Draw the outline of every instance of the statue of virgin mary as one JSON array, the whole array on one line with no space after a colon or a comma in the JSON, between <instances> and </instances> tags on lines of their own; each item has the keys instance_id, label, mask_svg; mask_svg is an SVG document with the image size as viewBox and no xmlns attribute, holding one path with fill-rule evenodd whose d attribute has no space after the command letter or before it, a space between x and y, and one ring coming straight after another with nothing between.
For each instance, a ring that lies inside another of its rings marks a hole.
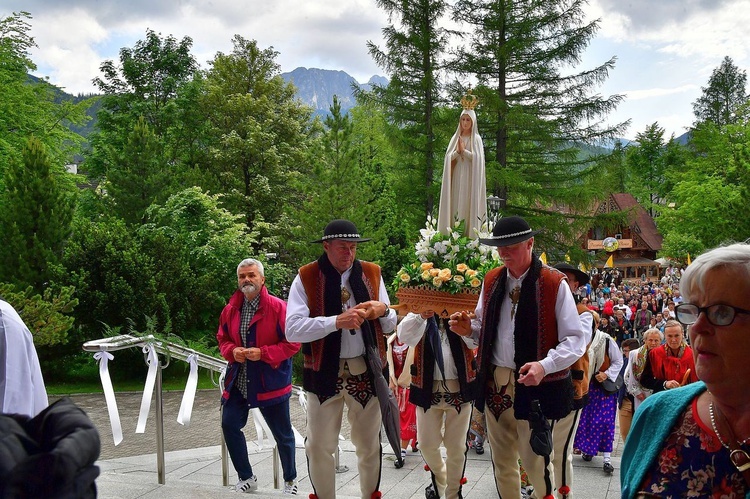
<instances>
[{"instance_id":1,"label":"statue of virgin mary","mask_svg":"<svg viewBox=\"0 0 750 499\"><path fill-rule=\"evenodd\" d=\"M461 98L463 109L456 132L451 139L445 157L438 216L438 230L447 235L456 221L465 220L465 235L472 238L478 238L478 232L487 217L485 163L483 143L478 131L476 115L474 109L477 103L475 96Z\"/></svg>"}]
</instances>

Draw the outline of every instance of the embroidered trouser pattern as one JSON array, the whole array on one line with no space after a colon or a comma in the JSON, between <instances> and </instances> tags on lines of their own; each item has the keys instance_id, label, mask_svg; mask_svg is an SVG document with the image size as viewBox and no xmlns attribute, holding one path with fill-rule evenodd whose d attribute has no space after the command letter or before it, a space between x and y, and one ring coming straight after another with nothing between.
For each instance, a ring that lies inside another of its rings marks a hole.
<instances>
[{"instance_id":1,"label":"embroidered trouser pattern","mask_svg":"<svg viewBox=\"0 0 750 499\"><path fill-rule=\"evenodd\" d=\"M494 474L499 496L503 499L521 499L520 489L521 481L518 463L519 456L538 497L544 495L547 483L554 484L554 472L551 459L546 464L544 458L535 454L529 444L531 432L528 421L515 419L512 402L515 394L515 383L512 369L501 367L495 367L493 375L488 381L485 413Z\"/></svg>"},{"instance_id":2,"label":"embroidered trouser pattern","mask_svg":"<svg viewBox=\"0 0 750 499\"><path fill-rule=\"evenodd\" d=\"M447 391L436 382L433 388L433 401L431 407L426 411L421 407L417 407L417 437L422 455L432 474L433 484L440 498L457 499L461 497L461 482L465 470L468 435L473 403L463 401L459 392ZM448 380L448 389L458 388L458 380ZM446 461L441 457L440 444L446 447ZM455 387L451 386L455 382Z\"/></svg>"},{"instance_id":3,"label":"embroidered trouser pattern","mask_svg":"<svg viewBox=\"0 0 750 499\"><path fill-rule=\"evenodd\" d=\"M305 444L310 480L315 493L319 499L333 499L336 495L335 469L334 454L337 449L342 421L344 404L348 412L348 421L351 427L351 439L356 449L361 494L362 498L370 499L372 493L378 490L380 480L382 460L382 452L380 440L381 416L379 405L367 373L352 376L345 370L337 382L337 390L334 396L321 399L316 395L308 392L307 433Z\"/></svg>"}]
</instances>

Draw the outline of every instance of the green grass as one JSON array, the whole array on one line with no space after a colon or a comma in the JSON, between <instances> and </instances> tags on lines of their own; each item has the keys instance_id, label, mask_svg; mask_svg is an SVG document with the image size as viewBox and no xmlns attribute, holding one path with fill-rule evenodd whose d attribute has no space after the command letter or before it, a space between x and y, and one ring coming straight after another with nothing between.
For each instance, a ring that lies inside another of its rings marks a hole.
<instances>
[{"instance_id":1,"label":"green grass","mask_svg":"<svg viewBox=\"0 0 750 499\"><path fill-rule=\"evenodd\" d=\"M94 376L88 376L69 381L55 380L45 380L46 390L49 395L62 396L75 394L98 393L103 391L98 374ZM184 390L187 379L187 373L171 372L167 369L163 373L163 391ZM116 392L137 391L144 391L145 373L141 377L130 379L113 379L113 387ZM199 369L198 389L217 389L211 380L210 373L204 369ZM218 382L218 373L214 377Z\"/></svg>"}]
</instances>

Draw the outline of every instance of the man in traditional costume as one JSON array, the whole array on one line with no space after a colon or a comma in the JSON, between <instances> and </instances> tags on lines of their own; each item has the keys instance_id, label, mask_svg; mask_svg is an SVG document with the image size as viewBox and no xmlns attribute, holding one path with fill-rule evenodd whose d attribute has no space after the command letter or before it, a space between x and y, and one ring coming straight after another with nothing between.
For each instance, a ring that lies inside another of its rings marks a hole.
<instances>
[{"instance_id":1,"label":"man in traditional costume","mask_svg":"<svg viewBox=\"0 0 750 499\"><path fill-rule=\"evenodd\" d=\"M551 455L537 455L530 444L532 429L529 422L536 414L533 409L537 401L543 417L552 424L568 415L573 409L574 392L570 366L585 353L586 343L573 297L564 274L542 263L532 250L536 233L522 217L503 217L496 223L491 238L479 239L481 243L497 247L504 264L486 274L475 313L476 318L472 320L467 310L451 315L450 328L462 336L470 335L479 342L478 359L480 390L476 403L481 409L484 405L498 494L504 498L520 499L520 477L517 460L519 456L534 488L548 498L552 498L555 481Z\"/></svg>"},{"instance_id":2,"label":"man in traditional costume","mask_svg":"<svg viewBox=\"0 0 750 499\"><path fill-rule=\"evenodd\" d=\"M394 330L397 322L396 313L388 307L390 303L379 266L355 259L358 243L370 241L361 237L355 225L347 220L334 220L326 226L323 237L315 242L323 245L324 254L316 261L301 267L290 288L287 312L287 339L301 343L304 356L303 386L308 396L306 450L310 480L314 490L313 496L322 499L333 499L336 494L334 454L337 448L344 404L348 410L352 441L356 448L362 499L380 498L381 451L380 434L381 414L373 383L375 373L370 371L365 357L366 347L378 350L383 367L386 365L386 342L384 334Z\"/></svg>"},{"instance_id":3,"label":"man in traditional costume","mask_svg":"<svg viewBox=\"0 0 750 499\"><path fill-rule=\"evenodd\" d=\"M461 498L462 480L466 463L467 439L473 404L478 388L476 365L473 350L477 345L471 337L462 337L448 331L447 319L439 318L431 309L419 314L409 313L398 326L399 339L415 349L409 400L417 406L417 437L422 455L430 469L432 482L426 489L426 499L446 498L451 499ZM446 448L446 461L442 459L440 445Z\"/></svg>"},{"instance_id":4,"label":"man in traditional costume","mask_svg":"<svg viewBox=\"0 0 750 499\"><path fill-rule=\"evenodd\" d=\"M586 352L570 366L574 390L573 409L570 413L555 424L554 439L554 453L553 464L556 481L555 485L562 499L569 499L573 497L572 491L573 475L573 444L580 419L581 411L588 403L589 379L589 360L588 349L598 322L598 314L594 314L585 304L577 301L576 305L582 330L584 334L587 347ZM589 281L589 275L568 263L559 263L554 267L564 273L568 280L568 284L575 300L577 296L576 292L579 287L586 285Z\"/></svg>"}]
</instances>

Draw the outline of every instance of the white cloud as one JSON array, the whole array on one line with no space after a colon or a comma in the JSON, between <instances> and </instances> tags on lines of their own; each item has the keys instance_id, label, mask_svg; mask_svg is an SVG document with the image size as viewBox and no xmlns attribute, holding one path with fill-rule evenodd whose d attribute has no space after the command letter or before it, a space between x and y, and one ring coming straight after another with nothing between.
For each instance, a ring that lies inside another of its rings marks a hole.
<instances>
[{"instance_id":1,"label":"white cloud","mask_svg":"<svg viewBox=\"0 0 750 499\"><path fill-rule=\"evenodd\" d=\"M283 72L302 66L345 71L361 82L373 75L383 73L368 54L366 43L369 39L382 46L382 29L388 22L386 13L377 7L375 0L275 0L260 2L229 0L59 0L3 0L0 17L22 10L32 12L32 33L40 47L32 52L32 59L39 67L37 74L49 77L50 81L73 93L95 91L91 79L100 75L98 67L106 59L117 60L120 47L131 47L145 38L146 28L180 39L189 35L194 41L192 53L203 67L219 51L232 51L231 39L235 34L256 41L261 48L273 47L279 54L277 60ZM634 131L657 120L677 132L692 122L692 103L724 56L730 56L741 70L750 67L750 37L745 36L750 22L750 0L592 0L586 7L588 19L601 18L600 28L579 69L584 70L599 65L615 54L618 58L616 67L599 91L604 95L627 94L627 99L610 118L611 123L632 119Z\"/></svg>"}]
</instances>

